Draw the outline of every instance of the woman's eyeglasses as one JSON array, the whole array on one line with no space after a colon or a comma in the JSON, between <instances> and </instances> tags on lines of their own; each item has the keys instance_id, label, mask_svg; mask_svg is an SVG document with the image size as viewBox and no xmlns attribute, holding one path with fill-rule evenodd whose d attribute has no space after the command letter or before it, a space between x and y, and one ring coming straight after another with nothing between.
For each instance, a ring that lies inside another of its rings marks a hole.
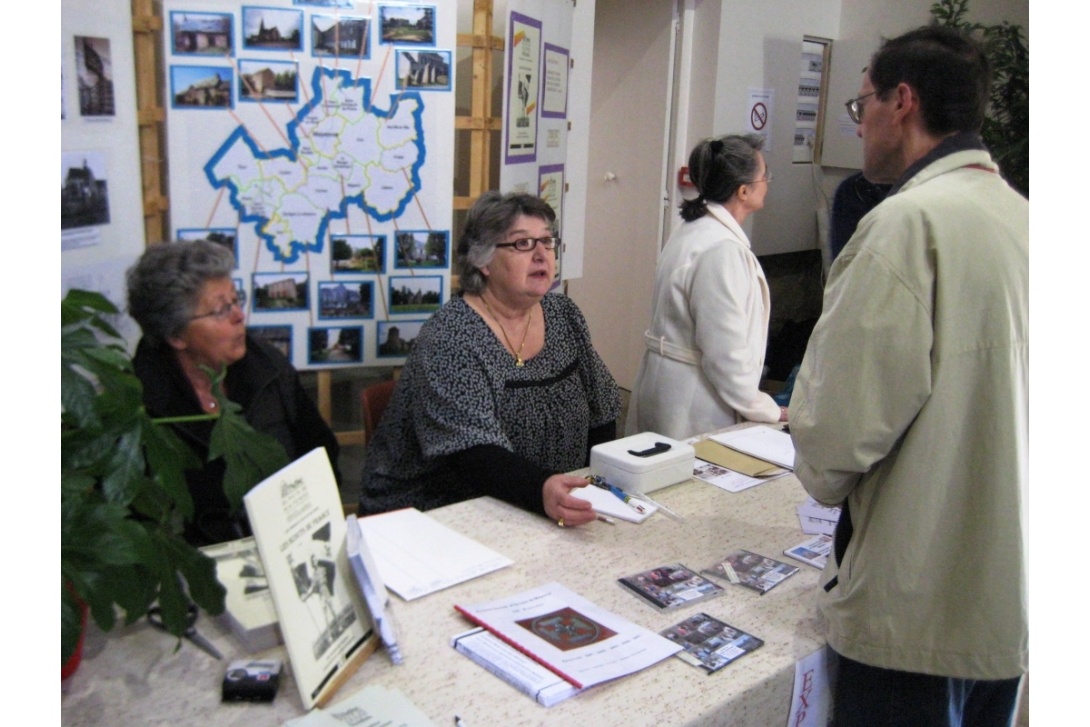
<instances>
[{"instance_id":1,"label":"woman's eyeglasses","mask_svg":"<svg viewBox=\"0 0 1090 727\"><path fill-rule=\"evenodd\" d=\"M224 304L217 309L203 314L195 315L190 318L191 321L210 317L220 321L228 320L236 308L242 310L246 300L244 293L240 293L235 299Z\"/></svg>"},{"instance_id":2,"label":"woman's eyeglasses","mask_svg":"<svg viewBox=\"0 0 1090 727\"><path fill-rule=\"evenodd\" d=\"M509 242L496 244L496 248L503 247L512 247L516 250L522 252L530 252L540 243L545 250L555 250L560 244L562 240L558 237L542 237L540 238L524 238Z\"/></svg>"}]
</instances>

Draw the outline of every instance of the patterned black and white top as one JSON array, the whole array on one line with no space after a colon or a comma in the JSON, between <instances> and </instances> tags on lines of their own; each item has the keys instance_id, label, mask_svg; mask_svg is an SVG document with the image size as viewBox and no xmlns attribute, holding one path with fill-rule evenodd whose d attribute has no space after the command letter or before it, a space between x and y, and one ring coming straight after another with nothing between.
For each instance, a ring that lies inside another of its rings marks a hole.
<instances>
[{"instance_id":1,"label":"patterned black and white top","mask_svg":"<svg viewBox=\"0 0 1090 727\"><path fill-rule=\"evenodd\" d=\"M360 515L411 507L425 510L487 494L533 509L541 509L541 487L548 476L586 466L589 432L612 422L619 416L620 400L616 383L591 344L588 328L579 308L565 295L548 294L542 300L545 325L545 346L520 369L480 315L459 296L452 299L422 327L391 400L366 454L360 501ZM507 456L476 461L487 476L460 476L451 457L481 445L499 447L525 461L527 467L519 469L543 474L538 480L524 477L497 478L490 465L507 467L513 463Z\"/></svg>"}]
</instances>

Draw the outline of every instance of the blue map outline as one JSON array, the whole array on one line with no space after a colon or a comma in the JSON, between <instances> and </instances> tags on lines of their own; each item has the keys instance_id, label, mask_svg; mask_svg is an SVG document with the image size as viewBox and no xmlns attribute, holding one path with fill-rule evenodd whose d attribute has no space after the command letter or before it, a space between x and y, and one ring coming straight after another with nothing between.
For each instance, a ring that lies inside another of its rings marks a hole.
<instances>
[{"instance_id":1,"label":"blue map outline","mask_svg":"<svg viewBox=\"0 0 1090 727\"><path fill-rule=\"evenodd\" d=\"M311 101L304 105L286 127L291 148L282 147L268 152L261 151L244 126L239 125L213 155L204 167L205 175L214 189L229 187L231 204L238 211L240 223L253 223L257 234L278 261L289 263L297 261L300 253L308 250L320 254L331 221L347 218L349 204L356 204L363 212L379 222L384 222L401 216L409 203L421 190L420 169L426 161L426 147L422 122L425 105L419 92L401 92L390 95L391 105L386 112L371 105L371 78L352 79L349 70L318 67L314 68L311 85L314 92ZM213 172L214 168L239 140L245 143L254 159L260 161L283 158L294 163L303 163L298 159L299 140L297 129L307 116L324 102L322 83L322 74L337 82L341 91L347 93L354 85L362 88L362 110L383 119L392 119L397 112L401 99L416 100L416 109L412 112L417 136L415 143L418 153L416 161L411 165L410 187L393 212L381 213L365 203L365 189L358 194L344 197L337 208L326 210L318 227L313 244L293 239L284 255L275 242L275 236L261 231L271 218L249 212L238 198L239 190L230 178L218 179Z\"/></svg>"}]
</instances>

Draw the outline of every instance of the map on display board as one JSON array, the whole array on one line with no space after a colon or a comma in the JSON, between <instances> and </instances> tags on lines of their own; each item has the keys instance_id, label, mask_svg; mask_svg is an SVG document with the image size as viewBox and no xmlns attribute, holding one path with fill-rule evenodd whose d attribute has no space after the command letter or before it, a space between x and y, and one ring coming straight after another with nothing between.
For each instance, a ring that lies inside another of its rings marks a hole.
<instances>
[{"instance_id":1,"label":"map on display board","mask_svg":"<svg viewBox=\"0 0 1090 727\"><path fill-rule=\"evenodd\" d=\"M235 283L245 300L250 332L276 346L299 368L402 364L423 322L450 296L454 105L453 90L456 0L421 3L338 0L275 0L259 5L164 1L170 181L174 235L177 239L207 238L230 247L237 260Z\"/></svg>"}]
</instances>

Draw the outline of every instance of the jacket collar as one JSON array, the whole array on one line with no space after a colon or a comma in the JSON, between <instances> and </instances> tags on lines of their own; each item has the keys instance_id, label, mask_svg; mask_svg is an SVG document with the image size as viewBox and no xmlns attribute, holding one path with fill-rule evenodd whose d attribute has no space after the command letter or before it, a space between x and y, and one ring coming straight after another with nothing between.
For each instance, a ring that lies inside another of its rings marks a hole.
<instances>
[{"instance_id":1,"label":"jacket collar","mask_svg":"<svg viewBox=\"0 0 1090 727\"><path fill-rule=\"evenodd\" d=\"M983 166L992 171L997 171L997 167L992 160L979 134L975 132L959 132L943 139L932 150L912 164L890 190L887 197L897 193L906 187L914 186L947 171L969 165ZM931 167L941 160L949 162ZM929 171L925 174L921 174L925 169Z\"/></svg>"},{"instance_id":2,"label":"jacket collar","mask_svg":"<svg viewBox=\"0 0 1090 727\"><path fill-rule=\"evenodd\" d=\"M718 203L711 202L707 202L706 207L709 215L713 217L730 230L747 249L750 249L751 245L747 236L737 221L724 206Z\"/></svg>"}]
</instances>

